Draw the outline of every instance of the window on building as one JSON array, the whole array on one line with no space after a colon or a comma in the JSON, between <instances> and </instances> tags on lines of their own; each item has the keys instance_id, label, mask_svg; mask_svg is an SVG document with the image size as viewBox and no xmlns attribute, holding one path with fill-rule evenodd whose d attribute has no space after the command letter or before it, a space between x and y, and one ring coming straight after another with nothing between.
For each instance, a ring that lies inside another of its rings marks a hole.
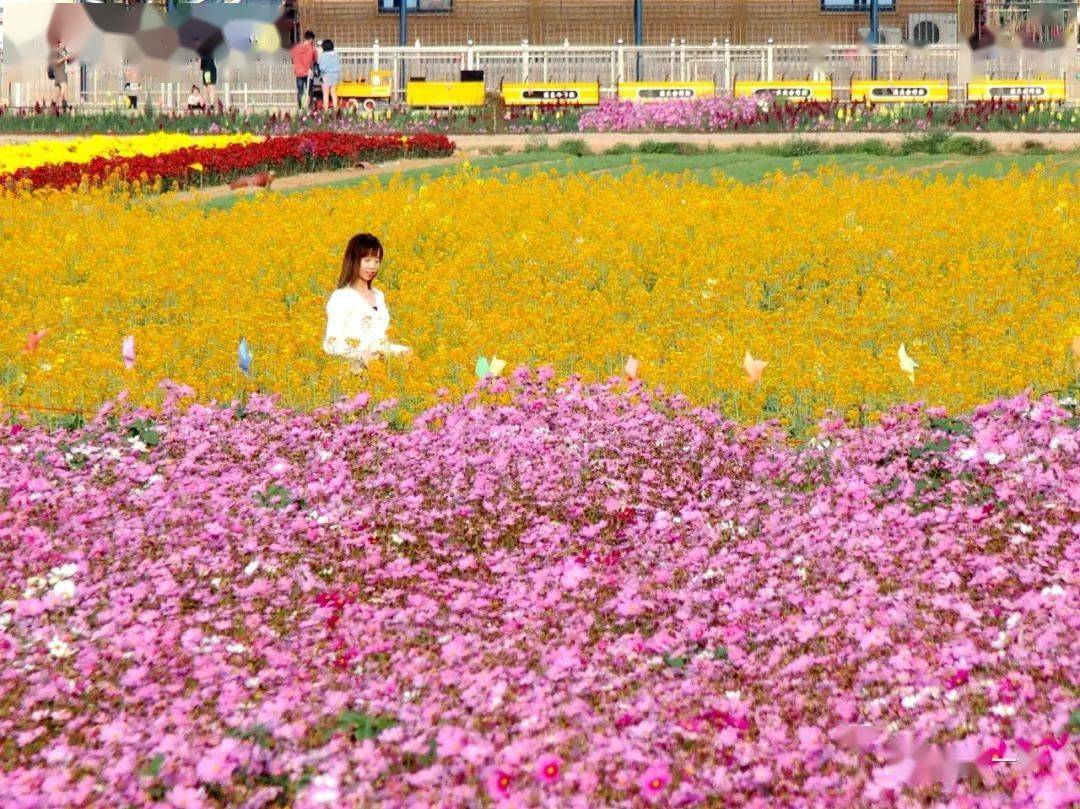
<instances>
[{"instance_id":1,"label":"window on building","mask_svg":"<svg viewBox=\"0 0 1080 809\"><path fill-rule=\"evenodd\" d=\"M821 0L821 11L848 12L858 12L869 13L871 4L869 0ZM883 12L891 12L896 10L896 0L879 0L879 10Z\"/></svg>"},{"instance_id":2,"label":"window on building","mask_svg":"<svg viewBox=\"0 0 1080 809\"><path fill-rule=\"evenodd\" d=\"M452 11L453 0L406 0L406 8L409 13L446 13ZM377 6L380 13L400 13L402 0L377 0Z\"/></svg>"}]
</instances>

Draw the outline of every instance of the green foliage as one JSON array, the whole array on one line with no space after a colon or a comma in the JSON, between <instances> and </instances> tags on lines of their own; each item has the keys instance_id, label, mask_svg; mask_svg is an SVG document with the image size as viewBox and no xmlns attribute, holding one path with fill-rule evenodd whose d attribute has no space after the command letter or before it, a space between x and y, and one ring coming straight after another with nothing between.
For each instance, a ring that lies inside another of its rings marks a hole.
<instances>
[{"instance_id":1,"label":"green foliage","mask_svg":"<svg viewBox=\"0 0 1080 809\"><path fill-rule=\"evenodd\" d=\"M592 151L584 139L579 138L561 141L555 149L559 152L577 157L584 157L592 154Z\"/></svg>"},{"instance_id":2,"label":"green foliage","mask_svg":"<svg viewBox=\"0 0 1080 809\"><path fill-rule=\"evenodd\" d=\"M308 506L304 498L297 498L289 489L278 484L272 484L263 492L256 492L253 497L261 506L277 510L284 510L295 501L302 510Z\"/></svg>"},{"instance_id":3,"label":"green foliage","mask_svg":"<svg viewBox=\"0 0 1080 809\"><path fill-rule=\"evenodd\" d=\"M160 442L160 435L154 428L154 422L149 419L138 419L128 426L127 434L131 437L136 437L148 448L157 446Z\"/></svg>"},{"instance_id":4,"label":"green foliage","mask_svg":"<svg viewBox=\"0 0 1080 809\"><path fill-rule=\"evenodd\" d=\"M345 733L355 741L377 738L382 731L396 725L397 721L394 717L386 715L369 715L363 712L345 710L338 716L336 730Z\"/></svg>"}]
</instances>

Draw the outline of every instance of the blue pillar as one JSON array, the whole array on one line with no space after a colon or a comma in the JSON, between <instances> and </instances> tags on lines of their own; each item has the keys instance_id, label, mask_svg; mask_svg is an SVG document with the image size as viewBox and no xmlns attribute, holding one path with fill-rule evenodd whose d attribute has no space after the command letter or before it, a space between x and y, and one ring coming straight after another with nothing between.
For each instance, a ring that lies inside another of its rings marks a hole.
<instances>
[{"instance_id":1,"label":"blue pillar","mask_svg":"<svg viewBox=\"0 0 1080 809\"><path fill-rule=\"evenodd\" d=\"M878 77L878 58L877 47L880 41L879 22L879 0L870 0L870 31L871 53L871 79L876 80Z\"/></svg>"},{"instance_id":2,"label":"blue pillar","mask_svg":"<svg viewBox=\"0 0 1080 809\"><path fill-rule=\"evenodd\" d=\"M398 0L399 6L399 46L403 49L407 46L408 34L407 0ZM408 81L407 70L407 62L403 50L399 57L400 87L400 91L404 100Z\"/></svg>"},{"instance_id":3,"label":"blue pillar","mask_svg":"<svg viewBox=\"0 0 1080 809\"><path fill-rule=\"evenodd\" d=\"M636 54L635 67L635 73L636 81L643 81L643 58L640 49L643 44L643 11L644 0L634 0L634 39L635 45L638 49Z\"/></svg>"}]
</instances>

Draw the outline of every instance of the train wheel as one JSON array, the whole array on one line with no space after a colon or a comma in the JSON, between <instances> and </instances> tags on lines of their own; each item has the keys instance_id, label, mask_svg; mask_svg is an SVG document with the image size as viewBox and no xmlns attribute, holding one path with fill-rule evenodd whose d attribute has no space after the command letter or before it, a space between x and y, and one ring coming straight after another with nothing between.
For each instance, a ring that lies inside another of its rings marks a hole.
<instances>
[{"instance_id":1,"label":"train wheel","mask_svg":"<svg viewBox=\"0 0 1080 809\"><path fill-rule=\"evenodd\" d=\"M373 112L376 108L377 105L375 100L368 98L363 101L362 104L364 110L369 112Z\"/></svg>"}]
</instances>

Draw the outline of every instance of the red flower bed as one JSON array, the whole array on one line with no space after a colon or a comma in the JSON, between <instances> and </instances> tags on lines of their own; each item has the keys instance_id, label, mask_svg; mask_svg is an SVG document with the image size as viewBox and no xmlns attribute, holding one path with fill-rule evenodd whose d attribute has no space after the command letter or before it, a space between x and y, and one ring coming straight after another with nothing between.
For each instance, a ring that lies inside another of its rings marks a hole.
<instances>
[{"instance_id":1,"label":"red flower bed","mask_svg":"<svg viewBox=\"0 0 1080 809\"><path fill-rule=\"evenodd\" d=\"M456 147L445 135L388 135L374 136L319 132L303 135L271 137L259 143L235 144L219 148L190 147L158 155L117 158L96 158L87 163L62 163L22 169L0 176L0 186L14 186L28 180L33 189L49 187L61 189L79 185L85 177L93 185L108 182L143 180L152 182L159 177L166 184L175 182L184 187L192 183L219 184L256 171L273 170L278 176L353 165L360 161L377 162L404 157L434 157L451 155Z\"/></svg>"}]
</instances>

